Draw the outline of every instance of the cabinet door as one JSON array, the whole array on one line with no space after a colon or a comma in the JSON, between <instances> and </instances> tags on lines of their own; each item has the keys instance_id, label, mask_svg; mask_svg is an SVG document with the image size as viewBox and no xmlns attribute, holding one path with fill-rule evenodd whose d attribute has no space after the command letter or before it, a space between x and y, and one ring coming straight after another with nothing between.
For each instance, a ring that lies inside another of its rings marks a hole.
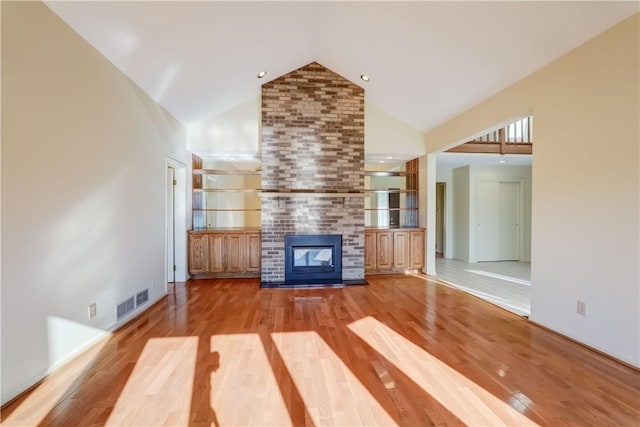
<instances>
[{"instance_id":1,"label":"cabinet door","mask_svg":"<svg viewBox=\"0 0 640 427\"><path fill-rule=\"evenodd\" d=\"M208 239L206 233L201 235L189 235L189 274L199 274L207 272L208 264L208 248L207 243Z\"/></svg>"},{"instance_id":2,"label":"cabinet door","mask_svg":"<svg viewBox=\"0 0 640 427\"><path fill-rule=\"evenodd\" d=\"M261 264L261 233L247 233L245 237L246 238L245 245L245 270L248 272L260 272Z\"/></svg>"},{"instance_id":3,"label":"cabinet door","mask_svg":"<svg viewBox=\"0 0 640 427\"><path fill-rule=\"evenodd\" d=\"M223 260L224 238L224 234L220 233L220 234L208 234L208 261L209 263L207 271L211 273L218 273L223 272L224 268Z\"/></svg>"},{"instance_id":4,"label":"cabinet door","mask_svg":"<svg viewBox=\"0 0 640 427\"><path fill-rule=\"evenodd\" d=\"M377 270L389 270L393 268L393 232L377 232L376 234L377 256L376 260Z\"/></svg>"},{"instance_id":5,"label":"cabinet door","mask_svg":"<svg viewBox=\"0 0 640 427\"><path fill-rule=\"evenodd\" d=\"M226 255L225 264L225 272L244 272L244 233L227 233L226 236L225 257Z\"/></svg>"},{"instance_id":6,"label":"cabinet door","mask_svg":"<svg viewBox=\"0 0 640 427\"><path fill-rule=\"evenodd\" d=\"M410 258L409 253L410 247L409 236L409 232L405 231L396 231L392 234L394 235L393 254L393 260L394 268L408 268L410 264Z\"/></svg>"},{"instance_id":7,"label":"cabinet door","mask_svg":"<svg viewBox=\"0 0 640 427\"><path fill-rule=\"evenodd\" d=\"M364 262L365 272L374 270L377 268L376 263L377 248L376 239L376 231L371 231L365 230L364 244L365 250L365 257Z\"/></svg>"},{"instance_id":8,"label":"cabinet door","mask_svg":"<svg viewBox=\"0 0 640 427\"><path fill-rule=\"evenodd\" d=\"M424 243L425 235L423 230L416 231L410 231L410 268L414 268L421 269L424 267Z\"/></svg>"}]
</instances>

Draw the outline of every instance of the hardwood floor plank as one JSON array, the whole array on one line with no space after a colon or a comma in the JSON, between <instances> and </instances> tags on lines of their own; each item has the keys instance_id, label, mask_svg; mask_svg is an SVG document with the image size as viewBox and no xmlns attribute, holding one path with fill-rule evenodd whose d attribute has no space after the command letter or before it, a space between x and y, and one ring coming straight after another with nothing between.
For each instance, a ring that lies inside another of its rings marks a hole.
<instances>
[{"instance_id":1,"label":"hardwood floor plank","mask_svg":"<svg viewBox=\"0 0 640 427\"><path fill-rule=\"evenodd\" d=\"M226 279L191 281L171 288L167 297L102 343L55 372L40 385L2 409L0 420L3 426L30 425L52 426L155 425L192 426L241 425L285 425L308 426L337 425L492 425L505 424L638 426L640 422L640 372L456 289L436 284L420 276L369 276L370 285L328 289L259 289L259 279Z\"/></svg>"}]
</instances>

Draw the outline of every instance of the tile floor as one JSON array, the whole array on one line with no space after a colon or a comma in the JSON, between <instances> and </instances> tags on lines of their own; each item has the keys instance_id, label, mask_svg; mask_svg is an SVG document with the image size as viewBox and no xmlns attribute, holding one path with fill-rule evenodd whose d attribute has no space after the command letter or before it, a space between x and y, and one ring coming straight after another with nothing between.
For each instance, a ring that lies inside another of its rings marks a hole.
<instances>
[{"instance_id":1,"label":"tile floor","mask_svg":"<svg viewBox=\"0 0 640 427\"><path fill-rule=\"evenodd\" d=\"M470 264L456 259L436 259L436 278L446 283L522 316L530 316L530 263L509 261L495 262L482 262Z\"/></svg>"}]
</instances>

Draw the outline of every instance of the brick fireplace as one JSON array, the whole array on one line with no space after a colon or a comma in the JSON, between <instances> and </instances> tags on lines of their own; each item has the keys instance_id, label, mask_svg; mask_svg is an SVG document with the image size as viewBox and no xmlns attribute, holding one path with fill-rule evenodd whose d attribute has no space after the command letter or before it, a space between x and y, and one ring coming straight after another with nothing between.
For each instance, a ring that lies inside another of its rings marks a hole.
<instances>
[{"instance_id":1,"label":"brick fireplace","mask_svg":"<svg viewBox=\"0 0 640 427\"><path fill-rule=\"evenodd\" d=\"M262 257L261 280L264 285L285 283L285 235L342 235L342 282L364 282L364 90L358 86L319 64L314 62L262 85Z\"/></svg>"}]
</instances>

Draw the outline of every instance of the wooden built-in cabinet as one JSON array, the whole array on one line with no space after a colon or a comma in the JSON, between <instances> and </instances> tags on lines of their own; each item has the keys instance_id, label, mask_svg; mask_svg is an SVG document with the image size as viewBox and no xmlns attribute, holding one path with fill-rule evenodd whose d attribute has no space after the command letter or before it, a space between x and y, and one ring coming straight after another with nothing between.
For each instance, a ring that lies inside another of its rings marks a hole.
<instances>
[{"instance_id":1,"label":"wooden built-in cabinet","mask_svg":"<svg viewBox=\"0 0 640 427\"><path fill-rule=\"evenodd\" d=\"M409 231L399 231L393 233L393 267L397 269L404 269L409 268L410 264L410 256L409 235Z\"/></svg>"},{"instance_id":2,"label":"wooden built-in cabinet","mask_svg":"<svg viewBox=\"0 0 640 427\"><path fill-rule=\"evenodd\" d=\"M364 240L365 256L364 265L365 271L375 270L377 263L377 233L365 232Z\"/></svg>"},{"instance_id":3,"label":"wooden built-in cabinet","mask_svg":"<svg viewBox=\"0 0 640 427\"><path fill-rule=\"evenodd\" d=\"M259 277L261 265L261 233L253 228L247 230L208 230L188 232L189 273L195 278L234 277ZM379 229L367 228L365 232L365 270L366 274L391 273L419 271L424 267L424 246L425 230L420 228Z\"/></svg>"},{"instance_id":4,"label":"wooden built-in cabinet","mask_svg":"<svg viewBox=\"0 0 640 427\"><path fill-rule=\"evenodd\" d=\"M257 232L251 232L245 234L245 243L247 251L245 257L245 272L260 273L261 265L261 234Z\"/></svg>"},{"instance_id":5,"label":"wooden built-in cabinet","mask_svg":"<svg viewBox=\"0 0 640 427\"><path fill-rule=\"evenodd\" d=\"M206 237L208 242L208 251L205 255L207 260L207 268L204 273L220 273L224 272L223 257L225 242L225 238L224 234L215 233L217 234L210 234Z\"/></svg>"},{"instance_id":6,"label":"wooden built-in cabinet","mask_svg":"<svg viewBox=\"0 0 640 427\"><path fill-rule=\"evenodd\" d=\"M425 245L425 234L424 230L413 230L409 232L409 268L414 269L421 269L424 267L425 251L424 249Z\"/></svg>"},{"instance_id":7,"label":"wooden built-in cabinet","mask_svg":"<svg viewBox=\"0 0 640 427\"><path fill-rule=\"evenodd\" d=\"M195 278L218 277L258 277L260 272L261 246L261 236L259 231L253 229L239 230L221 230L188 231L189 273Z\"/></svg>"},{"instance_id":8,"label":"wooden built-in cabinet","mask_svg":"<svg viewBox=\"0 0 640 427\"><path fill-rule=\"evenodd\" d=\"M375 269L382 270L389 270L393 269L393 239L394 237L392 232L385 231L376 233L376 258L375 256L376 264Z\"/></svg>"},{"instance_id":9,"label":"wooden built-in cabinet","mask_svg":"<svg viewBox=\"0 0 640 427\"><path fill-rule=\"evenodd\" d=\"M190 274L197 274L206 273L209 269L209 262L208 255L209 251L208 244L209 240L207 234L189 234L188 239L188 268Z\"/></svg>"},{"instance_id":10,"label":"wooden built-in cabinet","mask_svg":"<svg viewBox=\"0 0 640 427\"><path fill-rule=\"evenodd\" d=\"M365 231L365 271L367 274L404 272L414 270L421 270L424 265L424 229L418 228L380 229L368 228Z\"/></svg>"}]
</instances>

